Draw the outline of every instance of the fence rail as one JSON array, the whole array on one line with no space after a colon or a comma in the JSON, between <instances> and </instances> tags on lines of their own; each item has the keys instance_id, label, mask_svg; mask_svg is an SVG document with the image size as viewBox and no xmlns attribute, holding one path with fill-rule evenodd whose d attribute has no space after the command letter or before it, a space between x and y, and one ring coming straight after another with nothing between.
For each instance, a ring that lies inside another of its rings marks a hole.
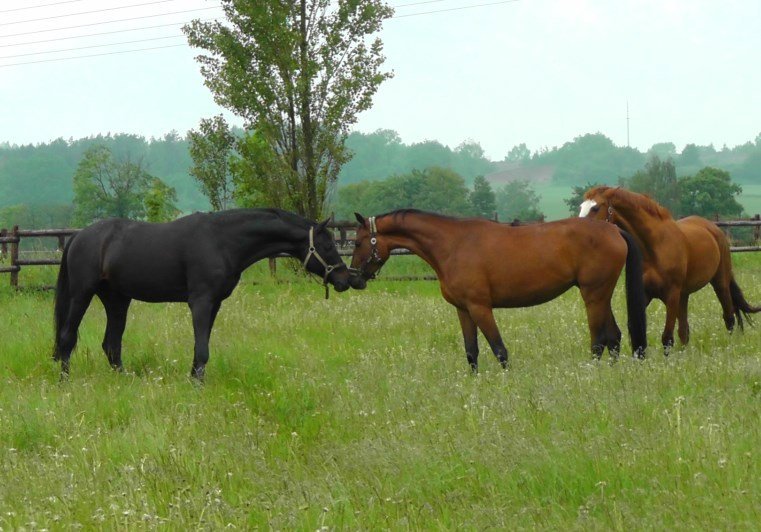
<instances>
[{"instance_id":1,"label":"fence rail","mask_svg":"<svg viewBox=\"0 0 761 532\"><path fill-rule=\"evenodd\" d=\"M62 229L41 229L23 230L16 226L9 230L0 228L0 273L10 273L10 283L12 287L18 288L19 273L22 267L50 265L60 265L60 257L51 258L25 259L20 258L20 246L22 239L39 238L57 238L57 252L62 252L66 239L77 233L79 229L68 228ZM752 227L754 245L733 246L729 249L733 252L756 252L761 251L761 215L757 214L753 218L746 220L713 221L717 226L723 228L727 233L734 228ZM343 257L351 256L353 252L351 245L354 241L354 237L349 235L357 229L357 223L350 221L334 221L329 224L330 228L334 230L339 255ZM428 275L424 276L409 276L383 277L388 280L436 280L435 276ZM274 259L288 257L288 255L278 255L269 259L271 274L276 274L276 263ZM392 255L408 255L412 254L409 250L400 249L392 251ZM535 222L522 222L515 220L505 223L513 226L530 224ZM10 262L7 266L1 263L7 258Z\"/></svg>"}]
</instances>

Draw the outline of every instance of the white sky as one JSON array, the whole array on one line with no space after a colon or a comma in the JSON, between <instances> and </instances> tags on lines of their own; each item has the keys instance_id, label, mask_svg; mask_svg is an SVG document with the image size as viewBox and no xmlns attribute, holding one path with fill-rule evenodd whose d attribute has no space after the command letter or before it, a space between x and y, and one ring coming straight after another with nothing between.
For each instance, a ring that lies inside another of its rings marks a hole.
<instances>
[{"instance_id":1,"label":"white sky","mask_svg":"<svg viewBox=\"0 0 761 532\"><path fill-rule=\"evenodd\" d=\"M644 150L656 142L673 141L680 150L686 142L732 146L754 139L761 129L761 0L520 0L496 5L387 20L383 33L388 66L396 77L382 86L371 110L362 115L356 129L369 132L379 128L396 129L406 143L433 138L453 147L467 139L479 141L490 157L500 160L512 146L525 141L532 150L559 145L580 134L602 131L618 144L626 144L626 105L629 101L632 145ZM4 67L9 64L125 50L184 44L179 25L74 39L63 37L176 23L218 15L217 0L17 0L0 0L0 140L18 144L45 142L58 137L75 138L107 132L160 136L174 128L183 134L201 119L219 112L201 78L192 49L182 46L142 52ZM399 15L491 3L499 0L389 0ZM116 46L34 55L27 54L128 41L145 41ZM138 7L26 22L21 21L147 3ZM195 9L205 10L104 24L108 21ZM17 11L8 10L53 3L58 5ZM94 25L65 30L40 31L87 24ZM59 39L48 43L22 44L46 39Z\"/></svg>"}]
</instances>

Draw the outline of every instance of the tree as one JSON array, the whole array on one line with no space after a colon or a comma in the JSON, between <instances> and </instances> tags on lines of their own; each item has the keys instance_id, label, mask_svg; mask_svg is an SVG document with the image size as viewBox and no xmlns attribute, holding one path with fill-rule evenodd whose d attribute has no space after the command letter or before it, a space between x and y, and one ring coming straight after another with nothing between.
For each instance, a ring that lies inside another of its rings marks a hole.
<instances>
[{"instance_id":1,"label":"tree","mask_svg":"<svg viewBox=\"0 0 761 532\"><path fill-rule=\"evenodd\" d=\"M119 217L139 219L144 216L144 196L153 178L144 169L141 162L133 163L128 159L122 162L116 161L110 150L102 145L94 145L87 150L80 161L73 179L74 187L74 205L73 224L86 225L96 220L111 217Z\"/></svg>"},{"instance_id":2,"label":"tree","mask_svg":"<svg viewBox=\"0 0 761 532\"><path fill-rule=\"evenodd\" d=\"M672 142L661 142L659 143L654 143L648 151L648 155L653 155L657 156L661 159L673 159L676 155L676 145Z\"/></svg>"},{"instance_id":3,"label":"tree","mask_svg":"<svg viewBox=\"0 0 761 532\"><path fill-rule=\"evenodd\" d=\"M202 119L199 126L199 130L192 130L188 133L189 149L193 164L189 171L192 176L198 181L204 194L208 198L213 210L217 211L227 209L232 205L233 193L233 181L230 169L230 159L234 150L236 140L223 116L219 115L209 119Z\"/></svg>"},{"instance_id":4,"label":"tree","mask_svg":"<svg viewBox=\"0 0 761 532\"><path fill-rule=\"evenodd\" d=\"M632 191L648 195L675 214L679 207L679 184L677 179L675 165L671 159L662 160L656 155L652 155L646 164L644 171L639 171L629 178L621 180L621 184Z\"/></svg>"},{"instance_id":5,"label":"tree","mask_svg":"<svg viewBox=\"0 0 761 532\"><path fill-rule=\"evenodd\" d=\"M599 183L595 183L587 182L586 185L580 186L572 186L572 193L570 197L563 200L566 205L568 206L571 216L575 216L579 214L581 204L583 203L585 194L589 189L602 185Z\"/></svg>"},{"instance_id":6,"label":"tree","mask_svg":"<svg viewBox=\"0 0 761 532\"><path fill-rule=\"evenodd\" d=\"M499 216L501 220L506 221L517 219L522 221L537 220L543 219L544 215L539 208L539 204L541 196L536 193L529 181L512 181L497 190L496 196L497 210Z\"/></svg>"},{"instance_id":7,"label":"tree","mask_svg":"<svg viewBox=\"0 0 761 532\"><path fill-rule=\"evenodd\" d=\"M700 149L694 143L686 144L679 157L679 162L681 167L690 166L696 166L700 165Z\"/></svg>"},{"instance_id":8,"label":"tree","mask_svg":"<svg viewBox=\"0 0 761 532\"><path fill-rule=\"evenodd\" d=\"M153 178L150 187L146 192L144 202L147 222L167 222L175 219L180 213L176 206L177 197L176 190L157 178Z\"/></svg>"},{"instance_id":9,"label":"tree","mask_svg":"<svg viewBox=\"0 0 761 532\"><path fill-rule=\"evenodd\" d=\"M287 206L312 219L321 216L329 187L333 186L342 165L350 158L344 144L350 126L356 122L358 114L371 106L372 98L381 83L392 75L380 70L384 59L380 38L369 39L394 12L381 0L338 0L337 4L328 0L220 0L227 22L195 20L183 28L191 46L205 50L210 54L197 57L206 86L212 91L216 102L243 118L246 129L254 132L267 148L250 151L251 165L265 164L272 169L286 193ZM249 173L248 177L257 178L261 174ZM251 191L262 188L250 185Z\"/></svg>"},{"instance_id":10,"label":"tree","mask_svg":"<svg viewBox=\"0 0 761 532\"><path fill-rule=\"evenodd\" d=\"M524 142L511 148L504 160L507 162L525 162L530 160L531 157L531 153Z\"/></svg>"},{"instance_id":11,"label":"tree","mask_svg":"<svg viewBox=\"0 0 761 532\"><path fill-rule=\"evenodd\" d=\"M475 176L473 190L470 194L469 198L473 214L476 216L487 218L492 218L496 210L496 197L489 182L482 176Z\"/></svg>"},{"instance_id":12,"label":"tree","mask_svg":"<svg viewBox=\"0 0 761 532\"><path fill-rule=\"evenodd\" d=\"M693 214L705 217L712 217L716 215L731 217L738 217L742 215L743 207L737 202L736 198L742 191L741 186L732 182L729 172L706 166L695 175L680 179L681 196L680 201L680 214L685 215Z\"/></svg>"}]
</instances>

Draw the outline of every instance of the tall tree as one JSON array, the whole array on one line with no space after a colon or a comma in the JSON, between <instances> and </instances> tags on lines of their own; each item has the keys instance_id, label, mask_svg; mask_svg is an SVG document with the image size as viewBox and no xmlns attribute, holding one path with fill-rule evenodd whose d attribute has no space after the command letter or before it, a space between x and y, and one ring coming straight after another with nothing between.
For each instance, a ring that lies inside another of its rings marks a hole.
<instances>
[{"instance_id":1,"label":"tall tree","mask_svg":"<svg viewBox=\"0 0 761 532\"><path fill-rule=\"evenodd\" d=\"M195 20L183 28L190 44L209 53L198 57L205 82L218 103L243 118L247 130L254 131L265 141L266 150L256 150L250 156L262 159L273 168L286 191L290 207L312 219L321 216L329 186L334 183L341 167L350 157L344 146L349 127L356 122L358 114L370 107L372 98L381 83L392 75L381 70L384 58L380 39L369 40L394 11L381 0L221 0L226 22Z\"/></svg>"},{"instance_id":2,"label":"tall tree","mask_svg":"<svg viewBox=\"0 0 761 532\"><path fill-rule=\"evenodd\" d=\"M586 185L577 185L572 187L572 192L570 197L563 200L566 205L568 206L571 216L575 216L579 214L581 205L583 202L585 193L592 188L602 185L598 183L587 182Z\"/></svg>"},{"instance_id":3,"label":"tall tree","mask_svg":"<svg viewBox=\"0 0 761 532\"><path fill-rule=\"evenodd\" d=\"M518 180L510 182L498 189L496 195L497 207L497 211L501 220L506 221L517 219L521 221L525 221L542 220L544 216L539 207L541 196L537 194L530 182Z\"/></svg>"},{"instance_id":4,"label":"tall tree","mask_svg":"<svg viewBox=\"0 0 761 532\"><path fill-rule=\"evenodd\" d=\"M639 171L629 178L621 180L621 184L633 191L648 195L670 210L672 214L676 216L679 206L679 184L677 178L675 165L671 159L662 160L656 155L652 155L646 164L644 171Z\"/></svg>"},{"instance_id":5,"label":"tall tree","mask_svg":"<svg viewBox=\"0 0 761 532\"><path fill-rule=\"evenodd\" d=\"M140 161L134 162L129 160L117 161L108 148L95 144L85 152L78 166L73 179L74 197L74 207L73 222L78 225L87 225L96 220L108 217L120 217L138 219L144 217L144 197L153 177L146 172Z\"/></svg>"},{"instance_id":6,"label":"tall tree","mask_svg":"<svg viewBox=\"0 0 761 532\"><path fill-rule=\"evenodd\" d=\"M144 202L147 222L167 222L175 219L180 213L176 206L177 197L176 190L157 178L153 178L144 196Z\"/></svg>"},{"instance_id":7,"label":"tall tree","mask_svg":"<svg viewBox=\"0 0 761 532\"><path fill-rule=\"evenodd\" d=\"M473 214L480 217L489 218L493 218L496 208L496 197L490 183L482 176L475 176L473 190L469 195L469 199L473 210Z\"/></svg>"},{"instance_id":8,"label":"tall tree","mask_svg":"<svg viewBox=\"0 0 761 532\"><path fill-rule=\"evenodd\" d=\"M208 198L213 210L223 210L232 206L233 194L233 181L230 166L230 160L234 150L236 140L223 116L219 115L209 119L202 119L198 130L192 130L188 133L189 149L193 164L189 171L192 176L198 181L204 194Z\"/></svg>"}]
</instances>

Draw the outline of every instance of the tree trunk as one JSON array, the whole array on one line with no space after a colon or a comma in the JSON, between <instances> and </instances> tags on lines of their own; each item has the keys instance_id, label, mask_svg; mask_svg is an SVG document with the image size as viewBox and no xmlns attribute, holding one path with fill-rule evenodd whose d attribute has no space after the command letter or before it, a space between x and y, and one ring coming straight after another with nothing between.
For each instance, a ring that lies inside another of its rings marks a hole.
<instances>
[{"instance_id":1,"label":"tree trunk","mask_svg":"<svg viewBox=\"0 0 761 532\"><path fill-rule=\"evenodd\" d=\"M301 35L300 50L301 100L301 122L304 145L304 159L303 164L306 183L306 216L311 219L316 219L320 216L316 186L316 170L314 166L314 134L311 116L311 70L309 65L308 50L306 10L306 0L300 0L301 12L300 31Z\"/></svg>"}]
</instances>

